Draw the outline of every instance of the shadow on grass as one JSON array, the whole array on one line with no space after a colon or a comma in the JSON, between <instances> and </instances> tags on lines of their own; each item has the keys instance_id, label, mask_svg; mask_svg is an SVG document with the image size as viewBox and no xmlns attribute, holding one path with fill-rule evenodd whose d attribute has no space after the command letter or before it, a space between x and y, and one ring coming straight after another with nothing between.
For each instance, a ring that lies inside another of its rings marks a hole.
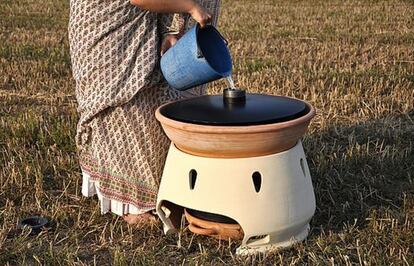
<instances>
[{"instance_id":1,"label":"shadow on grass","mask_svg":"<svg viewBox=\"0 0 414 266\"><path fill-rule=\"evenodd\" d=\"M323 131L308 135L303 141L312 175L317 204L317 209L312 222L310 238L315 237L325 230L337 232L342 231L344 226L355 225L361 228L366 227L372 215L376 212L390 211L400 215L404 216L404 199L414 193L414 121L414 109L406 114L395 116L389 116L350 125L334 125Z\"/></svg>"}]
</instances>

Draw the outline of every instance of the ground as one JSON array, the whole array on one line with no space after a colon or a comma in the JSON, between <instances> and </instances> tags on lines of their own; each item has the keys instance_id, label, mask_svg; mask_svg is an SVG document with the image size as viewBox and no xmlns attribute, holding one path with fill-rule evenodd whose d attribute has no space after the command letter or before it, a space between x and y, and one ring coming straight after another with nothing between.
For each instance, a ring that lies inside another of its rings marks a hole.
<instances>
[{"instance_id":1,"label":"ground","mask_svg":"<svg viewBox=\"0 0 414 266\"><path fill-rule=\"evenodd\" d=\"M214 240L192 235L186 228L177 236L164 236L160 226L135 227L126 225L119 217L109 214L101 216L96 198L81 197L81 181L74 140L77 119L73 80L71 74L67 35L69 4L64 0L24 1L1 0L0 5L0 265L45 264L96 264L100 265L153 264L232 265L251 264L330 264L407 265L414 264L414 5L411 1L326 1L226 0L223 4L219 27L229 41L234 61L236 85L250 91L292 96L307 100L317 108L317 114L303 140L316 193L317 207L307 240L286 250L248 257L236 257L234 252L239 243ZM20 232L15 229L20 218L38 213L54 221L49 230L37 236L30 236L27 231ZM225 82L214 82L209 92L219 92L225 87Z\"/></svg>"}]
</instances>

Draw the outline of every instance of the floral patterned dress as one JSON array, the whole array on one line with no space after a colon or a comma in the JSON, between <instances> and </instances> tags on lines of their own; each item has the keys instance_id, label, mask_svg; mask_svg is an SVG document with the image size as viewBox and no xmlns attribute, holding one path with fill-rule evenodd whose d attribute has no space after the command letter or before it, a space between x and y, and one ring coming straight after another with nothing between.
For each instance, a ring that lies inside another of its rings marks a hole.
<instances>
[{"instance_id":1,"label":"floral patterned dress","mask_svg":"<svg viewBox=\"0 0 414 266\"><path fill-rule=\"evenodd\" d=\"M194 24L193 20L181 14L158 14L143 10L130 4L130 0L70 0L69 38L73 76L76 83L76 94L80 118L78 123L76 140L83 179L82 192L86 197L97 194L100 201L102 213L110 211L119 215L144 213L155 208L156 198L169 143L154 115L156 108L167 102L203 94L205 90L201 87L182 92L170 88L163 78L159 68L160 43L163 34L183 32ZM220 0L201 0L197 1L212 13L216 24Z\"/></svg>"}]
</instances>

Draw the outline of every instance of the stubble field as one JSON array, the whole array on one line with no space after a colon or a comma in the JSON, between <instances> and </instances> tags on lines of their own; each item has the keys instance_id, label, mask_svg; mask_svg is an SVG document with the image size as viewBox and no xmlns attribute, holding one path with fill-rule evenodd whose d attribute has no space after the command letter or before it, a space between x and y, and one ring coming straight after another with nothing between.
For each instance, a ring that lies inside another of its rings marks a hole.
<instances>
[{"instance_id":1,"label":"stubble field","mask_svg":"<svg viewBox=\"0 0 414 266\"><path fill-rule=\"evenodd\" d=\"M256 1L250 0L224 1L218 26L229 41L235 68L234 77L238 86L256 92L293 96L311 102L319 111L303 141L316 194L317 208L307 240L287 250L247 257L236 257L234 252L239 243L213 240L191 234L186 228L178 236L164 236L160 225L139 227L129 226L114 214L101 215L96 198L85 198L80 195L81 181L74 140L77 117L67 37L68 1L1 0L0 5L0 265L59 265L76 265L181 264L204 265L331 264L414 265L414 3L409 1ZM20 218L38 213L54 221L49 229L37 236L30 236L28 231L19 232L15 228ZM215 82L209 92L220 92L225 82Z\"/></svg>"}]
</instances>

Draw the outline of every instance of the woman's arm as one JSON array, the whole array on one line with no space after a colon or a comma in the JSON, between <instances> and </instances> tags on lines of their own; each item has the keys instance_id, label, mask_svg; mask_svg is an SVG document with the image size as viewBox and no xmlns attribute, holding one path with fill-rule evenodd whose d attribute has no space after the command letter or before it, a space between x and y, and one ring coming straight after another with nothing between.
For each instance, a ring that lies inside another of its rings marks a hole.
<instances>
[{"instance_id":1,"label":"woman's arm","mask_svg":"<svg viewBox=\"0 0 414 266\"><path fill-rule=\"evenodd\" d=\"M203 28L207 24L211 22L211 15L202 7L193 0L130 0L131 4L135 5L142 9L158 13L189 13Z\"/></svg>"},{"instance_id":2,"label":"woman's arm","mask_svg":"<svg viewBox=\"0 0 414 266\"><path fill-rule=\"evenodd\" d=\"M160 50L161 56L170 48L176 43L182 34L184 34L186 19L186 15L182 13L166 13L168 14L162 13L164 14L159 14L159 19L158 21L159 25L159 29L162 39Z\"/></svg>"},{"instance_id":3,"label":"woman's arm","mask_svg":"<svg viewBox=\"0 0 414 266\"><path fill-rule=\"evenodd\" d=\"M185 26L187 18L187 14L179 13L160 13L162 14L158 14L158 21L160 34L163 36L166 34L178 34L180 35L184 33Z\"/></svg>"}]
</instances>

